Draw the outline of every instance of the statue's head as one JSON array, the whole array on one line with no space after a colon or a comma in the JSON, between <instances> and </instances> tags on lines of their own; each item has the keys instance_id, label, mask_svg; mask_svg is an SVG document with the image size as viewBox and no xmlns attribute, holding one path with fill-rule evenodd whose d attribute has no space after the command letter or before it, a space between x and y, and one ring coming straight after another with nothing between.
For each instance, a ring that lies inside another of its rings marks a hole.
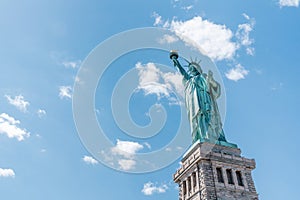
<instances>
[{"instance_id":1,"label":"statue's head","mask_svg":"<svg viewBox=\"0 0 300 200\"><path fill-rule=\"evenodd\" d=\"M195 62L190 62L188 66L188 72L189 74L194 76L202 73L202 70L199 63Z\"/></svg>"}]
</instances>

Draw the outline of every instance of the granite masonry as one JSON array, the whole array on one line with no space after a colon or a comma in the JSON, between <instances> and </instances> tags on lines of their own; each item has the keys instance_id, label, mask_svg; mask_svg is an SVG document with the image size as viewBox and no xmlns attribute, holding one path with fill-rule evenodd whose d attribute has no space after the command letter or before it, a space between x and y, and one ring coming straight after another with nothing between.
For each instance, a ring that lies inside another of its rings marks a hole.
<instances>
[{"instance_id":1,"label":"granite masonry","mask_svg":"<svg viewBox=\"0 0 300 200\"><path fill-rule=\"evenodd\" d=\"M255 167L255 160L246 158L241 156L241 151L240 149L208 143L195 142L188 150L183 157L181 166L173 176L174 181L179 184L179 200L258 200L258 195L256 191L252 177L251 172Z\"/></svg>"}]
</instances>

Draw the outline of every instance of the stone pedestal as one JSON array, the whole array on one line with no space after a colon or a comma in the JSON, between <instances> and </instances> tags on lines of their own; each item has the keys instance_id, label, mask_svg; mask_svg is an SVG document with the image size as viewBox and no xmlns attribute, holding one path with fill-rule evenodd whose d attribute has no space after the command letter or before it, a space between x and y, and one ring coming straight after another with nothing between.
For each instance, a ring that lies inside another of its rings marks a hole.
<instances>
[{"instance_id":1,"label":"stone pedestal","mask_svg":"<svg viewBox=\"0 0 300 200\"><path fill-rule=\"evenodd\" d=\"M255 167L255 163L254 159L249 159L241 156L241 149L206 143L195 142L190 148L183 157L181 166L173 176L174 181L179 184L179 199L182 200L258 200L258 195L256 191L252 177L251 172Z\"/></svg>"}]
</instances>

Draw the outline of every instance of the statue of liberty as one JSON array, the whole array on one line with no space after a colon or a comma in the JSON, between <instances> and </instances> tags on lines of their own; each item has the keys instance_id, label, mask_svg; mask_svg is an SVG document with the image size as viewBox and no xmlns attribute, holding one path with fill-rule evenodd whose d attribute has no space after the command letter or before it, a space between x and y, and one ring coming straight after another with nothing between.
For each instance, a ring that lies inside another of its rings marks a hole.
<instances>
[{"instance_id":1,"label":"statue of liberty","mask_svg":"<svg viewBox=\"0 0 300 200\"><path fill-rule=\"evenodd\" d=\"M174 65L183 76L183 83L185 87L185 104L187 109L188 119L189 119L193 143L199 140L202 142L207 142L219 144L227 146L237 146L227 142L225 138L220 115L217 103L217 99L221 96L221 91L220 84L213 79L213 74L209 69L208 74L203 73L199 63L193 61L188 63L188 70L186 71L181 65L178 60L178 53L175 51L170 51L170 59L173 61Z\"/></svg>"}]
</instances>

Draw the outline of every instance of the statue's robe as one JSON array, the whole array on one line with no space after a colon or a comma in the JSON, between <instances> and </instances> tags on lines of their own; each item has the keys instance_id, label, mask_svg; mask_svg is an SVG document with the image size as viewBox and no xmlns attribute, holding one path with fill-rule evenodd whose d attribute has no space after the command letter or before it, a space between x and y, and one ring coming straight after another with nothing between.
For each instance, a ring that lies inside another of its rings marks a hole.
<instances>
[{"instance_id":1,"label":"statue's robe","mask_svg":"<svg viewBox=\"0 0 300 200\"><path fill-rule=\"evenodd\" d=\"M199 74L195 76L190 76L187 80L185 78L183 82L185 86L185 101L192 134L193 142L198 141L196 140L200 139L200 141L205 141L209 140L209 134L208 132L209 128L209 124L211 119L212 101L209 93L209 89L206 80L206 74Z\"/></svg>"},{"instance_id":2,"label":"statue's robe","mask_svg":"<svg viewBox=\"0 0 300 200\"><path fill-rule=\"evenodd\" d=\"M201 143L206 141L215 143L217 141L222 141L226 142L224 132L222 126L220 114L218 109L217 100L221 95L220 88L220 84L213 80L207 81L207 75L203 73L193 76L189 76L187 80L184 78L183 82L185 86L185 102L188 114L192 136L193 142L195 142L200 139Z\"/></svg>"}]
</instances>

